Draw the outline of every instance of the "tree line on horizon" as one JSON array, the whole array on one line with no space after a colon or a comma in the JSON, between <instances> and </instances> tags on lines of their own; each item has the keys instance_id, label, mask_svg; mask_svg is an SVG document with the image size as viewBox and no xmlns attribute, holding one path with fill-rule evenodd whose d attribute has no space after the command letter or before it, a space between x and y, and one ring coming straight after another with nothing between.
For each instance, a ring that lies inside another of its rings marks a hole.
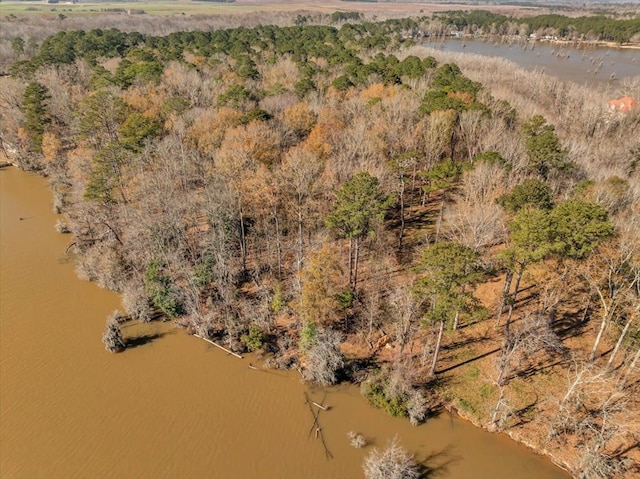
<instances>
[{"instance_id":1,"label":"tree line on horizon","mask_svg":"<svg viewBox=\"0 0 640 479\"><path fill-rule=\"evenodd\" d=\"M458 30L471 33L527 36L531 33L539 33L543 35L553 35L563 39L574 40L609 41L621 44L640 41L640 18L636 15L632 18L617 18L612 15L590 15L573 17L559 14L548 14L520 17L516 17L498 14L483 10L472 10L468 11L452 11L434 14L434 19L440 20L443 25L452 25Z\"/></svg>"}]
</instances>

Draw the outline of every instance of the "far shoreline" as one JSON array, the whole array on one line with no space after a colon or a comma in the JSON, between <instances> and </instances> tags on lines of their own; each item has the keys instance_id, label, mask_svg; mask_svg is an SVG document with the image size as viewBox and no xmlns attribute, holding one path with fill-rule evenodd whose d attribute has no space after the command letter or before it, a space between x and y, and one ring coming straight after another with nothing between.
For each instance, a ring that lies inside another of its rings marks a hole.
<instances>
[{"instance_id":1,"label":"far shoreline","mask_svg":"<svg viewBox=\"0 0 640 479\"><path fill-rule=\"evenodd\" d=\"M582 40L572 40L557 38L525 38L518 36L494 35L484 35L464 34L460 36L452 35L447 35L442 37L436 36L427 36L424 40L435 43L446 40L475 41L485 42L489 43L495 40L498 43L510 45L513 44L529 44L534 45L538 43L544 44L565 46L571 48L577 49L590 48L634 50L640 50L640 43L633 43L629 42L620 44L612 41Z\"/></svg>"}]
</instances>

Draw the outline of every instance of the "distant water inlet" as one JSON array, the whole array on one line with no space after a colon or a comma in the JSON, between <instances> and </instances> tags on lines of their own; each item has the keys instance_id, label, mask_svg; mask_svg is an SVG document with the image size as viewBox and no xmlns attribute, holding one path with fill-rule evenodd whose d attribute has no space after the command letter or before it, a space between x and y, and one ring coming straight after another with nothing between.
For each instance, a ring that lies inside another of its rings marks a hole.
<instances>
[{"instance_id":1,"label":"distant water inlet","mask_svg":"<svg viewBox=\"0 0 640 479\"><path fill-rule=\"evenodd\" d=\"M63 255L72 238L54 232L56 217L50 209L51 196L44 179L10 168L0 169L0 477L9 479L106 478L132 479L193 478L316 478L363 478L361 462L372 446L381 446L394 437L440 478L549 479L569 477L544 458L502 436L492 435L445 414L418 427L369 407L355 386L342 386L325 390L308 389L294 373L249 368L261 364L257 357L238 359L165 323L126 326L123 334L137 346L117 355L106 352L100 340L106 316L120 304L116 295L76 278L73 267ZM358 450L349 445L348 431L359 432L370 445ZM320 412L315 423L309 402L331 406ZM320 426L326 449L314 431Z\"/></svg>"},{"instance_id":2,"label":"distant water inlet","mask_svg":"<svg viewBox=\"0 0 640 479\"><path fill-rule=\"evenodd\" d=\"M571 45L556 43L538 42L516 43L498 43L475 40L449 39L441 42L435 40L425 43L424 46L449 52L460 53L471 53L484 56L501 57L513 62L526 69L540 71L564 80L575 82L581 84L592 84L616 82L629 77L640 75L640 49L620 48L596 48L585 45Z\"/></svg>"}]
</instances>

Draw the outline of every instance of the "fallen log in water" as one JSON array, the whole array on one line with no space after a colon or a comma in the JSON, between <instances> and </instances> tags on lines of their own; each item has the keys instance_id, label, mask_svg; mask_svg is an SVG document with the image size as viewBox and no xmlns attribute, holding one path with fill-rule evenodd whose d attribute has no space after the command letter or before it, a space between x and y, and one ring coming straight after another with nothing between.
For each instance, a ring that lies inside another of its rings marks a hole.
<instances>
[{"instance_id":1,"label":"fallen log in water","mask_svg":"<svg viewBox=\"0 0 640 479\"><path fill-rule=\"evenodd\" d=\"M316 437L317 435L317 430L320 429L318 425L318 421L319 411L318 412L314 417L314 422L311 427L308 434L308 438L309 436L310 438L313 431L315 427L316 429Z\"/></svg>"},{"instance_id":2,"label":"fallen log in water","mask_svg":"<svg viewBox=\"0 0 640 479\"><path fill-rule=\"evenodd\" d=\"M203 340L221 349L227 353L236 357L240 359L244 358L240 355L233 352L214 342L197 334L194 334L194 336Z\"/></svg>"},{"instance_id":3,"label":"fallen log in water","mask_svg":"<svg viewBox=\"0 0 640 479\"><path fill-rule=\"evenodd\" d=\"M321 409L324 411L327 411L329 408L329 406L324 406L315 402L312 402L312 404Z\"/></svg>"},{"instance_id":4,"label":"fallen log in water","mask_svg":"<svg viewBox=\"0 0 640 479\"><path fill-rule=\"evenodd\" d=\"M324 437L323 431L318 421L318 418L321 411L314 412L312 405L316 405L322 410L326 410L325 408L314 402L310 400L306 392L304 393L305 399L305 403L309 405L309 409L314 419L314 421L309 432L309 437L310 437L315 428L315 437L316 439L320 438L324 449L325 455L328 460L333 458L333 457L326 444Z\"/></svg>"}]
</instances>

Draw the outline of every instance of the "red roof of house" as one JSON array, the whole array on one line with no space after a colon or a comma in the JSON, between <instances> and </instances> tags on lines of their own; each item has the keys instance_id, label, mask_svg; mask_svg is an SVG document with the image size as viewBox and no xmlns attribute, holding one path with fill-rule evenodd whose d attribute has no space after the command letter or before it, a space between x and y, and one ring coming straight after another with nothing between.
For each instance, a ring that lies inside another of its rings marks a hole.
<instances>
[{"instance_id":1,"label":"red roof of house","mask_svg":"<svg viewBox=\"0 0 640 479\"><path fill-rule=\"evenodd\" d=\"M625 112L633 109L638 106L638 102L629 96L625 96L619 99L613 99L609 101L609 105L610 109L615 110L621 112Z\"/></svg>"}]
</instances>

